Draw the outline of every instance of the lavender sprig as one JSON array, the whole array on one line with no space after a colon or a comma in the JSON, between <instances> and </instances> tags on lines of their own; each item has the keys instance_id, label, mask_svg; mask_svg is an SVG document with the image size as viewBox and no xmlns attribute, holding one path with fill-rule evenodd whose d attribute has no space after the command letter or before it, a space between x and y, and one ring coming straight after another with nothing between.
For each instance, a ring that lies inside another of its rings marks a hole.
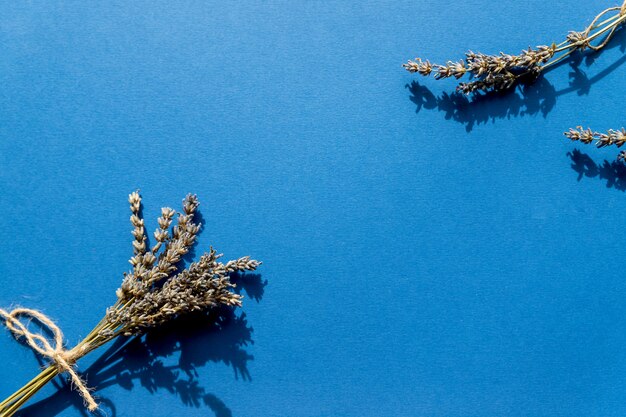
<instances>
[{"instance_id":1,"label":"lavender sprig","mask_svg":"<svg viewBox=\"0 0 626 417\"><path fill-rule=\"evenodd\" d=\"M609 129L607 133L594 131L589 128L585 129L581 126L577 126L575 129L571 128L563 134L572 141L578 141L585 144L592 144L595 140L595 145L599 148L614 145L619 148L626 143L626 129L623 128L618 130ZM623 160L623 157L619 158Z\"/></svg>"}]
</instances>

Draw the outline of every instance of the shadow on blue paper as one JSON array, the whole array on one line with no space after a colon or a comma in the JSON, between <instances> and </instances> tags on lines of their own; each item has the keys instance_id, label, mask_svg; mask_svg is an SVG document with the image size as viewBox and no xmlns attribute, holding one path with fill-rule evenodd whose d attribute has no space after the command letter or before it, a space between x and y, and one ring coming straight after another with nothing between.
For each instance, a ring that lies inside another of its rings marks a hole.
<instances>
[{"instance_id":1,"label":"shadow on blue paper","mask_svg":"<svg viewBox=\"0 0 626 417\"><path fill-rule=\"evenodd\" d=\"M601 162L594 161L588 154L577 149L567 153L571 161L571 168L576 172L578 182L584 178L597 179L605 183L607 188L611 188L621 191L626 191L626 164L618 160L611 161L605 160Z\"/></svg>"},{"instance_id":2,"label":"shadow on blue paper","mask_svg":"<svg viewBox=\"0 0 626 417\"><path fill-rule=\"evenodd\" d=\"M417 81L413 81L405 86L410 92L409 98L416 106L416 113L426 110L436 110L442 112L446 120L452 120L464 125L467 132L472 131L475 126L499 119L506 119L541 114L545 119L556 105L558 97L575 92L580 96L588 94L592 86L623 65L626 61L626 54L593 77L588 77L582 67L589 67L606 51L617 48L622 52L626 52L626 30L618 30L613 38L605 48L598 52L589 52L573 54L567 59L556 65L570 65L569 84L566 88L558 90L548 81L547 75L538 78L530 77L520 83L514 88L500 92L476 93L468 96L459 92L443 93L437 96L426 86Z\"/></svg>"},{"instance_id":3,"label":"shadow on blue paper","mask_svg":"<svg viewBox=\"0 0 626 417\"><path fill-rule=\"evenodd\" d=\"M248 323L245 313L237 313L231 308L224 307L204 314L192 314L175 320L140 337L119 338L87 369L82 372L90 386L99 391L114 384L130 391L139 386L154 394L164 390L177 395L184 404L193 407L207 407L217 417L229 417L233 414L226 404L216 395L200 385L197 369L211 362L225 364L233 369L235 377L250 381L251 377L247 363L255 358L247 352L247 347L253 343L253 329ZM84 416L91 415L85 408L79 395L71 389L69 382L55 381L57 393L23 408L16 416L47 417L59 416L70 407L74 407ZM260 274L235 274L232 278L238 292L244 291L248 298L258 302L262 299L267 281L263 281ZM101 408L96 414L113 417L117 415L114 399L104 398L96 392ZM165 365L164 358L177 357L177 364L172 366Z\"/></svg>"}]
</instances>

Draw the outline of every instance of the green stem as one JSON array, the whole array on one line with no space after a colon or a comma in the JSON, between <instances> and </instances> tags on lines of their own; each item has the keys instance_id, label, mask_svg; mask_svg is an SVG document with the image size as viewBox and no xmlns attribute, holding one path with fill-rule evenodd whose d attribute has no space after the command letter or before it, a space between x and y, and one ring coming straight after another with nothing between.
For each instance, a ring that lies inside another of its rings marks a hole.
<instances>
[{"instance_id":1,"label":"green stem","mask_svg":"<svg viewBox=\"0 0 626 417\"><path fill-rule=\"evenodd\" d=\"M41 379L32 387L17 400L11 404L9 408L3 411L0 417L10 417L25 403L38 391L56 376L57 376L58 372L55 367L52 367L55 372L53 372Z\"/></svg>"},{"instance_id":2,"label":"green stem","mask_svg":"<svg viewBox=\"0 0 626 417\"><path fill-rule=\"evenodd\" d=\"M26 402L44 386L56 376L60 373L55 366L51 364L30 381L10 396L0 403L0 417L10 417ZM104 317L74 349L78 349L80 353L79 359L88 353L94 350L118 336L124 331L115 323L108 323ZM119 301L114 304L114 308L124 309L131 302L130 300L120 307ZM102 337L100 332L104 330L112 330L112 335L108 337ZM81 349L84 345L86 349Z\"/></svg>"},{"instance_id":3,"label":"green stem","mask_svg":"<svg viewBox=\"0 0 626 417\"><path fill-rule=\"evenodd\" d=\"M0 411L5 407L10 403L11 403L18 397L26 390L30 388L34 384L41 378L45 376L49 372L52 367L48 366L48 367L26 384L19 390L17 391L0 403Z\"/></svg>"},{"instance_id":4,"label":"green stem","mask_svg":"<svg viewBox=\"0 0 626 417\"><path fill-rule=\"evenodd\" d=\"M568 51L557 58L549 62L541 67L542 72L543 71L556 64L577 50L580 45L576 44L572 44L567 47L559 48L554 51L557 52L563 51L569 49ZM608 31L616 27L626 21L626 15L617 15L617 20L587 38L586 41L590 42L597 38ZM597 27L601 27L602 23L597 26Z\"/></svg>"},{"instance_id":5,"label":"green stem","mask_svg":"<svg viewBox=\"0 0 626 417\"><path fill-rule=\"evenodd\" d=\"M625 20L626 16L617 14L593 26L592 29L603 28L599 31L588 37L585 41L589 42L593 40L602 34L616 26L620 25ZM558 49L555 49L555 54L572 48L576 49L581 45L577 43L571 44L565 41L557 45ZM606 25L611 22L612 24ZM603 26L608 25L605 27Z\"/></svg>"}]
</instances>

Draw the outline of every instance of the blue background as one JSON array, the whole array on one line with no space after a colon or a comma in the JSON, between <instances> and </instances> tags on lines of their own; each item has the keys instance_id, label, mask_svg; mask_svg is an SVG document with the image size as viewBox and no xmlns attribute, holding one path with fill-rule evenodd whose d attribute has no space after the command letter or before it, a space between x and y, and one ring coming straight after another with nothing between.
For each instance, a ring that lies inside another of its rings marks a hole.
<instances>
[{"instance_id":1,"label":"blue background","mask_svg":"<svg viewBox=\"0 0 626 417\"><path fill-rule=\"evenodd\" d=\"M618 151L576 146L564 139L561 132L580 123L601 130L622 126L626 33L620 33L603 53L560 66L530 88L472 103L453 102L454 82L426 79L406 73L399 65L417 55L439 62L460 58L466 50L517 52L527 46L561 41L569 30L580 30L614 0L529 1L361 1L169 2L5 2L0 8L0 284L0 305L36 307L55 319L72 345L88 332L111 303L132 251L127 194L140 187L150 232L161 206L177 206L188 191L199 194L205 224L197 254L212 244L229 259L248 254L265 262L256 276L241 278L246 312L212 324L175 326L106 361L106 347L79 362L109 416L620 416L626 414L626 283L623 266L626 169L611 164ZM38 364L31 351L1 331L0 396L5 396L35 375ZM22 416L84 416L78 394L49 385Z\"/></svg>"}]
</instances>

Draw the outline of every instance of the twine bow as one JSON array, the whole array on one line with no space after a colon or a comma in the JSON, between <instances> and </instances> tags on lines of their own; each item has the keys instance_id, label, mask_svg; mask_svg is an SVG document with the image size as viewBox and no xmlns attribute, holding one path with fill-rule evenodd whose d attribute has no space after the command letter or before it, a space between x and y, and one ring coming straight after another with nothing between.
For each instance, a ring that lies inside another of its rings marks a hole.
<instances>
[{"instance_id":1,"label":"twine bow","mask_svg":"<svg viewBox=\"0 0 626 417\"><path fill-rule=\"evenodd\" d=\"M16 308L9 312L0 308L0 316L4 319L6 327L11 331L17 340L23 335L30 347L43 357L50 359L53 364L57 367L59 373L67 372L70 376L74 388L78 390L84 401L86 407L91 411L97 410L98 406L88 389L85 382L81 378L74 369L74 365L77 359L87 350L87 346L83 346L78 349L65 350L63 346L63 335L59 327L50 319L42 313L35 310L23 308ZM41 334L31 332L19 319L20 316L36 320L51 332L54 337L53 343L47 338Z\"/></svg>"}]
</instances>

